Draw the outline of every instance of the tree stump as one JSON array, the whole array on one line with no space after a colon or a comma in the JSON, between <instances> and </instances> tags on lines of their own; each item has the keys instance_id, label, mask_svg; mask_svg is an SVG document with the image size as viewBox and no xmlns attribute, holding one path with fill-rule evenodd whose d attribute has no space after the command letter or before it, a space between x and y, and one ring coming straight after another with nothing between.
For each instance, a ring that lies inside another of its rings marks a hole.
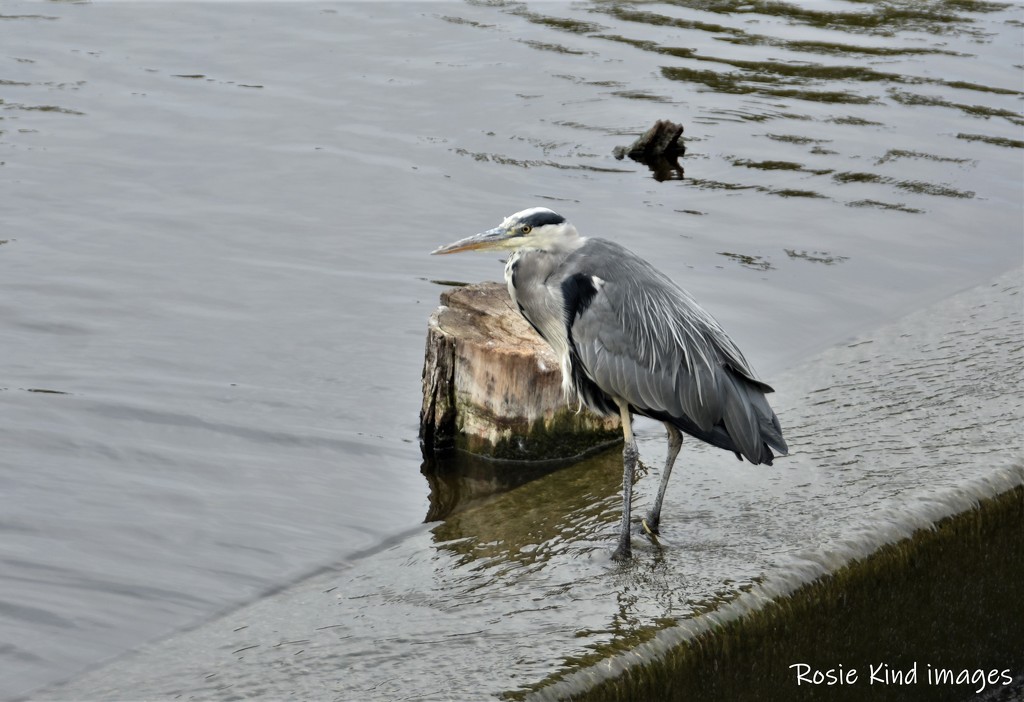
<instances>
[{"instance_id":1,"label":"tree stump","mask_svg":"<svg viewBox=\"0 0 1024 702\"><path fill-rule=\"evenodd\" d=\"M568 405L562 392L560 364L552 351L512 305L505 284L489 282L446 290L441 296L441 306L430 316L423 373L423 403L420 418L420 437L427 451L436 451L454 447L489 458L519 460L567 459L622 439L619 419L599 417L585 408Z\"/></svg>"}]
</instances>

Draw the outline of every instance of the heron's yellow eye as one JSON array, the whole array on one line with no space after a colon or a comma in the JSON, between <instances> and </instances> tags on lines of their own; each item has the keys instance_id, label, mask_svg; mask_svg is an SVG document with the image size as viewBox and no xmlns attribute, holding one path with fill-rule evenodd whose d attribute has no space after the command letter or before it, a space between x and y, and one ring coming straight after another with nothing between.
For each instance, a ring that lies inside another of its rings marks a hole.
<instances>
[{"instance_id":1,"label":"heron's yellow eye","mask_svg":"<svg viewBox=\"0 0 1024 702\"><path fill-rule=\"evenodd\" d=\"M520 229L522 234L525 235L529 234L533 228L529 225L522 225Z\"/></svg>"}]
</instances>

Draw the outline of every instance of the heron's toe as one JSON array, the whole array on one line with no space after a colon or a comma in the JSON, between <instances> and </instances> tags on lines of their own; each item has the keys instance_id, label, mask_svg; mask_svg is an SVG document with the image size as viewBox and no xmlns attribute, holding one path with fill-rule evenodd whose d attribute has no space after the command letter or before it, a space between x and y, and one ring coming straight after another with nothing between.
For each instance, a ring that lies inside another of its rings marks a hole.
<instances>
[{"instance_id":1,"label":"heron's toe","mask_svg":"<svg viewBox=\"0 0 1024 702\"><path fill-rule=\"evenodd\" d=\"M613 561L626 561L631 559L631 549L628 544L624 546L620 544L620 545L613 553L611 557Z\"/></svg>"},{"instance_id":2,"label":"heron's toe","mask_svg":"<svg viewBox=\"0 0 1024 702\"><path fill-rule=\"evenodd\" d=\"M660 519L649 516L641 520L641 525L645 533L650 536L655 536L660 534L659 527L660 523Z\"/></svg>"},{"instance_id":3,"label":"heron's toe","mask_svg":"<svg viewBox=\"0 0 1024 702\"><path fill-rule=\"evenodd\" d=\"M645 517L641 522L642 527L644 532L655 545L660 545L658 538L657 539L659 532L657 522L652 523Z\"/></svg>"}]
</instances>

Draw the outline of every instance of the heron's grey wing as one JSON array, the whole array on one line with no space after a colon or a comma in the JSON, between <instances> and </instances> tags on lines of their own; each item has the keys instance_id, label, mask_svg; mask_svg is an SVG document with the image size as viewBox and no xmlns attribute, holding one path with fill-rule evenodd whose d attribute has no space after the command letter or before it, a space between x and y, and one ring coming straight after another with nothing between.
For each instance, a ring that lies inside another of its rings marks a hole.
<instances>
[{"instance_id":1,"label":"heron's grey wing","mask_svg":"<svg viewBox=\"0 0 1024 702\"><path fill-rule=\"evenodd\" d=\"M720 395L715 367L702 345L675 341L676 330L664 323L664 316L648 291L636 289L629 281L603 279L595 275L589 279L594 291L588 306L578 311L570 327L570 335L575 353L589 378L609 395L627 402L638 410L677 416L687 415L699 428L709 431L721 416Z\"/></svg>"},{"instance_id":2,"label":"heron's grey wing","mask_svg":"<svg viewBox=\"0 0 1024 702\"><path fill-rule=\"evenodd\" d=\"M772 455L765 443L784 453L786 449L777 420L763 394L772 390L755 379L742 354L713 318L695 303L689 295L642 259L614 243L590 239L577 257L567 262L563 287L570 338L575 358L588 378L606 393L629 403L638 413L668 421L710 443L741 453L754 463L770 462Z\"/></svg>"}]
</instances>

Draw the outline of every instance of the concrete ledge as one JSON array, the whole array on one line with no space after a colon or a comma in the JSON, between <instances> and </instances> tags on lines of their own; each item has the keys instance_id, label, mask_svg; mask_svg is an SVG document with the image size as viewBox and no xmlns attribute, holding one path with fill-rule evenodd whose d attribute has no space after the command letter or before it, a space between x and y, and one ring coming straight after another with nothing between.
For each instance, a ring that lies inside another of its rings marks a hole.
<instances>
[{"instance_id":1,"label":"concrete ledge","mask_svg":"<svg viewBox=\"0 0 1024 702\"><path fill-rule=\"evenodd\" d=\"M772 582L744 594L727 606L658 633L651 641L571 675L523 698L531 700L836 700L892 699L932 701L973 699L977 693L995 694L1024 683L1024 658L1021 654L1021 627L1024 622L1024 548L1024 487L1016 486L897 543L891 544L787 593L787 583Z\"/></svg>"}]
</instances>

